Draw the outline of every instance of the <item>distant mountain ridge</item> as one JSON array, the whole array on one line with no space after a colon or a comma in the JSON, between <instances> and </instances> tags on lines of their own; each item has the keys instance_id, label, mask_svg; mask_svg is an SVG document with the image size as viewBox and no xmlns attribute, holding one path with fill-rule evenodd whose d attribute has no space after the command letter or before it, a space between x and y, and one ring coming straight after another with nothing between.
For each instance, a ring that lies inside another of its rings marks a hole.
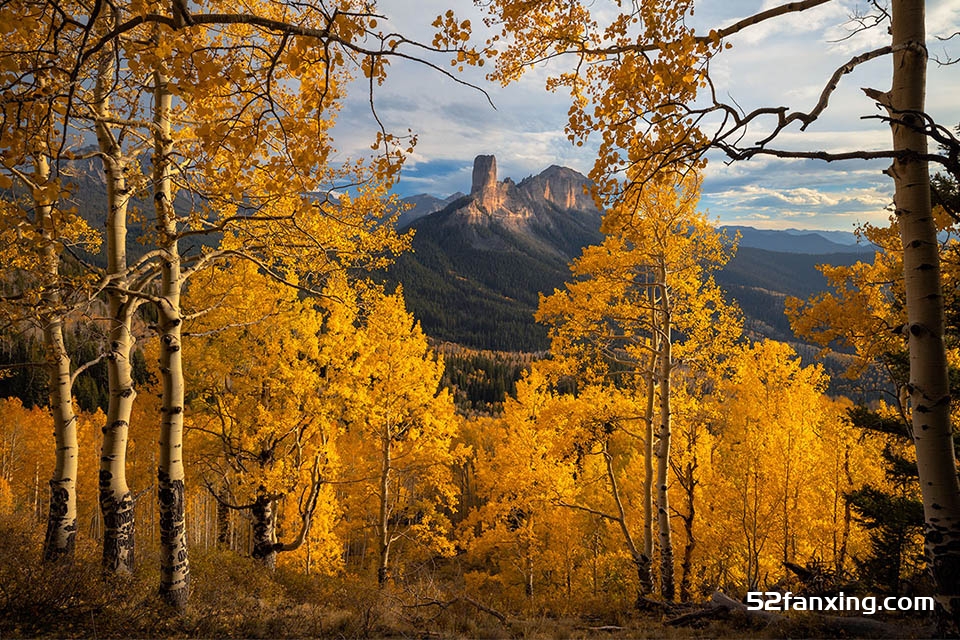
<instances>
[{"instance_id":1,"label":"distant mountain ridge","mask_svg":"<svg viewBox=\"0 0 960 640\"><path fill-rule=\"evenodd\" d=\"M403 284L408 306L432 338L476 348L509 351L539 351L548 348L546 330L532 320L541 293L548 294L570 279L569 263L587 246L601 241L601 214L587 191L591 181L572 169L553 166L516 184L509 178L498 180L495 156L479 156L475 159L470 193L442 199L429 196L415 196L414 207L439 207L402 226L415 231L412 253L402 255L388 273L388 279ZM744 311L746 331L753 336L795 341L782 308L788 295L804 298L824 290L828 284L816 267L820 264L849 264L870 258L873 248L857 244L855 234L835 231L763 230L740 226L721 227L723 233L740 236L737 254L717 275L717 280Z\"/></svg>"},{"instance_id":2,"label":"distant mountain ridge","mask_svg":"<svg viewBox=\"0 0 960 640\"><path fill-rule=\"evenodd\" d=\"M397 228L404 228L410 225L413 221L442 209L452 202L464 196L463 192L458 192L443 199L424 193L402 199L402 203L407 207L398 217L396 224Z\"/></svg>"},{"instance_id":3,"label":"distant mountain ridge","mask_svg":"<svg viewBox=\"0 0 960 640\"><path fill-rule=\"evenodd\" d=\"M785 229L787 230L766 230L743 226L728 225L719 228L729 236L740 234L738 246L755 248L786 253L821 255L837 253L858 253L871 254L874 250L870 246L858 243L858 237L853 232Z\"/></svg>"}]
</instances>

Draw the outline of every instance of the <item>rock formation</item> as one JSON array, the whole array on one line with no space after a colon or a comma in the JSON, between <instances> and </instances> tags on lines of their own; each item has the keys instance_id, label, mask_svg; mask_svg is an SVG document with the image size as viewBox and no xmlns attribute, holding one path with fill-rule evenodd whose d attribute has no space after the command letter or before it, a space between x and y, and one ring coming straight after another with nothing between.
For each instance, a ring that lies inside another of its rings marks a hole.
<instances>
[{"instance_id":1,"label":"rock formation","mask_svg":"<svg viewBox=\"0 0 960 640\"><path fill-rule=\"evenodd\" d=\"M497 172L495 155L480 155L475 158L473 170L471 194L476 200L479 207L489 214L501 208L504 202L505 190L497 181Z\"/></svg>"},{"instance_id":2,"label":"rock formation","mask_svg":"<svg viewBox=\"0 0 960 640\"><path fill-rule=\"evenodd\" d=\"M562 209L573 209L595 211L596 206L587 188L590 184L583 175L571 169L554 165L537 175L526 179L519 185L519 189L524 192L527 197L535 199L542 199L553 204Z\"/></svg>"}]
</instances>

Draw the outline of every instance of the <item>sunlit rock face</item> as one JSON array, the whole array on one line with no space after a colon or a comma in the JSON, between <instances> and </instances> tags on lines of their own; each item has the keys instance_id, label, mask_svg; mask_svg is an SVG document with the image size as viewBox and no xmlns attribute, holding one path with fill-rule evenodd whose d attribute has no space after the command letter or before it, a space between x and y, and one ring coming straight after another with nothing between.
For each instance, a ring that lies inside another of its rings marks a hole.
<instances>
[{"instance_id":1,"label":"sunlit rock face","mask_svg":"<svg viewBox=\"0 0 960 640\"><path fill-rule=\"evenodd\" d=\"M562 209L572 209L588 211L597 211L596 206L588 190L589 182L583 175L572 169L553 165L538 175L525 180L519 185L519 189L524 192L527 197L533 199L541 199L551 203Z\"/></svg>"},{"instance_id":2,"label":"sunlit rock face","mask_svg":"<svg viewBox=\"0 0 960 640\"><path fill-rule=\"evenodd\" d=\"M572 212L585 212L589 218L596 217L599 213L588 191L589 183L586 177L571 169L553 165L539 175L530 177L517 184L509 178L498 182L496 158L492 155L480 155L475 158L469 199L456 202L453 206L460 223L484 226L495 224L522 233L532 226L551 227L557 223L557 211Z\"/></svg>"},{"instance_id":3,"label":"sunlit rock face","mask_svg":"<svg viewBox=\"0 0 960 640\"><path fill-rule=\"evenodd\" d=\"M495 155L480 155L475 158L472 177L471 195L476 199L480 207L491 212L499 208L502 204L503 194L497 182L497 169Z\"/></svg>"},{"instance_id":4,"label":"sunlit rock face","mask_svg":"<svg viewBox=\"0 0 960 640\"><path fill-rule=\"evenodd\" d=\"M549 256L565 263L574 258L585 244L596 239L600 223L600 213L588 192L590 182L586 177L571 169L553 166L538 175L526 178L518 184L509 178L498 180L496 158L492 155L480 155L475 158L469 195L452 201L445 208L412 224L421 234L432 235L442 232L446 246L464 246L483 251L520 251L528 255Z\"/></svg>"}]
</instances>

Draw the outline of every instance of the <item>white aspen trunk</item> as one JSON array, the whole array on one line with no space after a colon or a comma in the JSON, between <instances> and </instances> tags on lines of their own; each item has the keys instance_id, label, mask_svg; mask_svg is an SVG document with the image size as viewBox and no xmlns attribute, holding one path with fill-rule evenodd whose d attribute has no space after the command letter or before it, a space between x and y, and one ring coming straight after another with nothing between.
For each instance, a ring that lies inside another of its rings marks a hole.
<instances>
[{"instance_id":1,"label":"white aspen trunk","mask_svg":"<svg viewBox=\"0 0 960 640\"><path fill-rule=\"evenodd\" d=\"M524 561L525 591L526 598L532 598L534 595L534 589L535 585L534 580L534 566L532 550L532 545L528 539L523 551Z\"/></svg>"},{"instance_id":2,"label":"white aspen trunk","mask_svg":"<svg viewBox=\"0 0 960 640\"><path fill-rule=\"evenodd\" d=\"M928 163L915 157L927 153L927 139L922 131L925 96L927 53L925 43L925 4L923 0L892 0L893 83L889 98L894 150L907 152L901 159L896 160L888 171L895 181L895 209L902 240L907 316L906 332L909 348L912 422L925 515L925 545L928 563L936 585L936 599L959 627L960 618L960 496L950 416L950 394L944 340L944 303L941 288L939 249L931 207Z\"/></svg>"},{"instance_id":3,"label":"white aspen trunk","mask_svg":"<svg viewBox=\"0 0 960 640\"><path fill-rule=\"evenodd\" d=\"M388 579L389 553L391 544L389 526L389 484L392 460L391 446L392 436L391 431L388 426L383 436L382 445L381 471L380 480L380 499L377 528L378 538L378 549L379 553L377 575L378 585L382 590L386 586Z\"/></svg>"},{"instance_id":4,"label":"white aspen trunk","mask_svg":"<svg viewBox=\"0 0 960 640\"><path fill-rule=\"evenodd\" d=\"M58 285L59 271L59 255L55 248L56 236L54 226L52 203L35 201L37 225L40 229L44 241L43 256L45 275L49 282L42 295L44 312L43 319L43 333L48 376L50 407L53 419L56 450L56 463L54 473L50 481L50 499L43 556L47 562L71 558L74 552L77 527L76 485L78 469L78 453L77 422L72 403L70 361L66 351L63 335L63 313ZM43 186L50 180L50 167L46 158L40 154L35 160L37 184Z\"/></svg>"},{"instance_id":5,"label":"white aspen trunk","mask_svg":"<svg viewBox=\"0 0 960 640\"><path fill-rule=\"evenodd\" d=\"M643 555L646 560L646 567L638 567L639 578L642 593L647 594L653 592L653 581L652 562L654 547L653 537L654 527L653 495L654 491L654 414L656 389L655 378L655 370L657 359L657 333L653 331L650 338L651 355L645 377L646 387L644 459L643 506L644 527L643 532ZM650 302L651 326L655 328L657 311L652 288L647 290Z\"/></svg>"},{"instance_id":6,"label":"white aspen trunk","mask_svg":"<svg viewBox=\"0 0 960 640\"><path fill-rule=\"evenodd\" d=\"M852 518L852 510L850 502L844 499L844 505L843 528L839 550L835 553L836 563L835 562L837 575L843 575L847 550ZM844 462L843 466L846 482L846 487L851 490L854 485L849 463L849 447L844 450Z\"/></svg>"},{"instance_id":7,"label":"white aspen trunk","mask_svg":"<svg viewBox=\"0 0 960 640\"><path fill-rule=\"evenodd\" d=\"M39 469L39 462L35 462L34 494L33 504L34 510L34 518L37 523L42 522L43 517L42 510L42 502L40 494Z\"/></svg>"},{"instance_id":8,"label":"white aspen trunk","mask_svg":"<svg viewBox=\"0 0 960 640\"><path fill-rule=\"evenodd\" d=\"M659 305L660 309L660 355L658 376L660 387L660 420L657 477L657 507L660 554L660 573L661 595L664 600L671 602L674 598L674 564L669 506L668 480L671 440L671 404L670 406L672 359L671 313L669 295L666 285L666 274L662 269L660 275L661 281Z\"/></svg>"},{"instance_id":9,"label":"white aspen trunk","mask_svg":"<svg viewBox=\"0 0 960 640\"><path fill-rule=\"evenodd\" d=\"M117 289L109 288L107 292L110 349L107 358L109 401L99 468L99 501L104 524L102 567L109 572L132 573L134 569L135 527L134 501L126 481L126 458L129 424L136 393L133 385L131 355L134 343L131 326L135 303ZM113 278L113 284L121 289L126 287L125 273L126 269L127 213L129 197L124 171L125 164L120 147L106 121L113 115L109 96L115 70L113 45L108 45L101 56L95 89L96 133L106 178L108 211L106 228L107 244L107 276Z\"/></svg>"},{"instance_id":10,"label":"white aspen trunk","mask_svg":"<svg viewBox=\"0 0 960 640\"><path fill-rule=\"evenodd\" d=\"M160 341L160 369L162 385L161 420L159 447L158 484L161 565L160 594L167 603L179 612L185 610L189 594L189 563L186 531L183 450L184 379L182 367L180 298L182 283L175 214L173 208L170 161L173 150L170 118L172 95L167 85L168 80L162 72L155 71L154 112L155 140L153 163L154 202L163 252L161 259L161 302L158 306Z\"/></svg>"},{"instance_id":11,"label":"white aspen trunk","mask_svg":"<svg viewBox=\"0 0 960 640\"><path fill-rule=\"evenodd\" d=\"M70 360L65 351L62 329L62 320L55 311L44 320L44 338L46 345L50 392L50 405L53 418L56 447L56 463L54 473L50 481L50 499L43 558L49 562L73 556L77 524L76 484L78 468L78 445L76 417L73 410L70 389Z\"/></svg>"},{"instance_id":12,"label":"white aspen trunk","mask_svg":"<svg viewBox=\"0 0 960 640\"><path fill-rule=\"evenodd\" d=\"M692 460L688 462L683 471L684 476L681 485L684 490L684 496L686 504L686 512L681 515L686 540L683 549L681 565L681 575L679 592L680 602L688 602L691 597L693 556L696 546L696 540L694 536L694 524L696 520L696 503L695 499L696 485L696 472L698 464L696 456L696 443L694 435L690 449Z\"/></svg>"},{"instance_id":13,"label":"white aspen trunk","mask_svg":"<svg viewBox=\"0 0 960 640\"><path fill-rule=\"evenodd\" d=\"M221 549L230 549L230 518L229 509L225 503L227 499L227 493L225 488L221 487L219 497L216 502L217 540L217 547Z\"/></svg>"},{"instance_id":14,"label":"white aspen trunk","mask_svg":"<svg viewBox=\"0 0 960 640\"><path fill-rule=\"evenodd\" d=\"M786 465L783 480L783 498L782 503L781 516L783 523L782 558L781 562L785 565L791 560L790 553L790 536L791 532L790 525L790 490L793 453L792 440L792 435L788 435L787 449L786 454Z\"/></svg>"}]
</instances>

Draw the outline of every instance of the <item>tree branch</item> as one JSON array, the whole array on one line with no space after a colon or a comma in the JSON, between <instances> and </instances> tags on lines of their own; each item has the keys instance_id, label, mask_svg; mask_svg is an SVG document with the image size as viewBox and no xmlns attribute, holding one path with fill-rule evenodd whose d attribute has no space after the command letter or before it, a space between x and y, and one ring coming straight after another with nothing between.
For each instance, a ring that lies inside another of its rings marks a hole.
<instances>
[{"instance_id":1,"label":"tree branch","mask_svg":"<svg viewBox=\"0 0 960 640\"><path fill-rule=\"evenodd\" d=\"M603 512L584 506L565 502L561 499L557 498L554 503L560 506L586 512L604 519L614 522L620 522L620 519L616 516Z\"/></svg>"},{"instance_id":2,"label":"tree branch","mask_svg":"<svg viewBox=\"0 0 960 640\"><path fill-rule=\"evenodd\" d=\"M85 363L79 367L71 374L69 383L71 388L78 377L84 372L97 364L107 357L107 353L102 353L96 358Z\"/></svg>"}]
</instances>

